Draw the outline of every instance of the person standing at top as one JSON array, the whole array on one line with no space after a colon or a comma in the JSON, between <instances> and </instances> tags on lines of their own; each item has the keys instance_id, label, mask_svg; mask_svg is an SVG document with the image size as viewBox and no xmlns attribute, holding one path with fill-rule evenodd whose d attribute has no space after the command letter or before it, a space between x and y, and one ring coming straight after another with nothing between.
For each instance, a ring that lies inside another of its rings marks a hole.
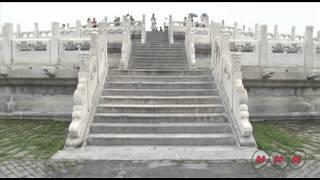
<instances>
[{"instance_id":1,"label":"person standing at top","mask_svg":"<svg viewBox=\"0 0 320 180\"><path fill-rule=\"evenodd\" d=\"M187 21L187 17L184 17L183 27L184 26L186 26Z\"/></svg>"},{"instance_id":2,"label":"person standing at top","mask_svg":"<svg viewBox=\"0 0 320 180\"><path fill-rule=\"evenodd\" d=\"M151 20L152 26L151 27L152 31L155 31L156 29L156 20L155 15L153 12Z\"/></svg>"},{"instance_id":3,"label":"person standing at top","mask_svg":"<svg viewBox=\"0 0 320 180\"><path fill-rule=\"evenodd\" d=\"M91 20L91 18L88 18L87 21L87 27L90 28L91 28L91 23L92 25Z\"/></svg>"},{"instance_id":4,"label":"person standing at top","mask_svg":"<svg viewBox=\"0 0 320 180\"><path fill-rule=\"evenodd\" d=\"M161 26L160 25L160 30L158 30L162 32L163 30Z\"/></svg>"},{"instance_id":5,"label":"person standing at top","mask_svg":"<svg viewBox=\"0 0 320 180\"><path fill-rule=\"evenodd\" d=\"M164 23L164 31L168 31L168 18L165 18Z\"/></svg>"},{"instance_id":6,"label":"person standing at top","mask_svg":"<svg viewBox=\"0 0 320 180\"><path fill-rule=\"evenodd\" d=\"M130 19L131 25L134 25L134 19L131 14Z\"/></svg>"},{"instance_id":7,"label":"person standing at top","mask_svg":"<svg viewBox=\"0 0 320 180\"><path fill-rule=\"evenodd\" d=\"M96 18L93 18L92 25L93 28L96 28L97 27L97 23L95 19Z\"/></svg>"}]
</instances>

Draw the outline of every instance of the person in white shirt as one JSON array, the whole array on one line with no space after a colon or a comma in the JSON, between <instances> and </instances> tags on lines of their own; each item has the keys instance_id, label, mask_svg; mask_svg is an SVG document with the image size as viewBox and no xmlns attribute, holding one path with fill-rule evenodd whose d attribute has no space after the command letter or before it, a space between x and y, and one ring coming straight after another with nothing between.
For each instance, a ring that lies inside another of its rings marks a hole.
<instances>
[{"instance_id":1,"label":"person in white shirt","mask_svg":"<svg viewBox=\"0 0 320 180\"><path fill-rule=\"evenodd\" d=\"M152 31L155 31L156 29L156 20L155 15L153 12L151 20L152 26L151 27Z\"/></svg>"},{"instance_id":2,"label":"person in white shirt","mask_svg":"<svg viewBox=\"0 0 320 180\"><path fill-rule=\"evenodd\" d=\"M164 25L164 31L168 31L168 20L169 19L165 18Z\"/></svg>"}]
</instances>

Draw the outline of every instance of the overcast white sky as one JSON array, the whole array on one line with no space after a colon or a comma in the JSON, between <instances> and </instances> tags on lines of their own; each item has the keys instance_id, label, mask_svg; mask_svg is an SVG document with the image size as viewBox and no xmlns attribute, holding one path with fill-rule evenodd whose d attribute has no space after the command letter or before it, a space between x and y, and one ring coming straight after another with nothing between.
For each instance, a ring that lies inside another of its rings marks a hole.
<instances>
[{"instance_id":1,"label":"overcast white sky","mask_svg":"<svg viewBox=\"0 0 320 180\"><path fill-rule=\"evenodd\" d=\"M320 3L233 3L229 2L211 3L197 2L186 3L152 2L146 3L142 2L130 3L125 2L115 3L90 3L86 2L80 3L56 3L52 2L34 3L20 3L16 2L12 3L4 2L0 2L0 21L1 25L5 22L10 22L14 24L21 24L23 30L33 30L34 22L39 22L39 28L45 30L50 29L50 25L52 21L57 21L63 23L70 23L70 26L74 26L77 19L85 23L88 17L96 17L100 22L106 15L109 21L113 21L114 16L121 16L128 13L133 15L136 20L142 19L142 14L146 14L147 29L150 29L150 22L151 14L155 12L159 25L167 15L172 14L174 20L183 20L183 17L190 12L198 14L207 13L212 20L221 22L223 18L226 24L232 25L236 20L241 27L243 24L254 29L254 23L268 24L268 31L272 33L274 24L278 24L279 28L279 32L291 32L291 26L295 25L297 33L302 34L304 33L305 26L310 25L314 26L315 31L320 30Z\"/></svg>"}]
</instances>

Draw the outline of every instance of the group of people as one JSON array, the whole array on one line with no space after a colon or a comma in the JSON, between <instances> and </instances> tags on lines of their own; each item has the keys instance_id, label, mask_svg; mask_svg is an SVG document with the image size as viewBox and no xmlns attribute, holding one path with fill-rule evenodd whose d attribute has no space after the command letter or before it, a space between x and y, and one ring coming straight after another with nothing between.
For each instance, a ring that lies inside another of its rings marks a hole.
<instances>
[{"instance_id":1,"label":"group of people","mask_svg":"<svg viewBox=\"0 0 320 180\"><path fill-rule=\"evenodd\" d=\"M184 17L183 26L186 26L188 20L190 20L191 23L195 25L193 26L198 27L205 27L205 18L204 20L202 16L201 18L203 19L201 19L202 23L199 23L197 20L194 24L193 22L194 22L193 17L194 16L188 16L188 19L186 16Z\"/></svg>"},{"instance_id":2,"label":"group of people","mask_svg":"<svg viewBox=\"0 0 320 180\"><path fill-rule=\"evenodd\" d=\"M135 21L132 15L128 14L125 16L124 17L126 21L129 20L132 26L133 24L134 26L134 21ZM116 26L120 26L121 23L119 22L121 21L120 18L121 17L115 17L114 21L114 25Z\"/></svg>"},{"instance_id":3,"label":"group of people","mask_svg":"<svg viewBox=\"0 0 320 180\"><path fill-rule=\"evenodd\" d=\"M153 12L151 19L151 30L154 31L168 31L168 19L167 17L165 18L163 28L160 25L158 30L155 14ZM190 16L186 17L184 17L183 26L186 26L188 20L190 20L192 24L196 27L205 27L205 23L199 23L197 20L194 24L193 22L193 16L188 15ZM98 27L96 19L94 18L91 20L90 16L87 20L87 25L83 27L88 28L96 28ZM124 17L125 22L126 21L130 20L131 25L134 25L134 21L135 21L132 15L128 14ZM114 25L116 26L120 26L120 17L115 17L114 21ZM62 24L62 29L69 28L69 23L67 23L67 27L65 24ZM201 21L206 21L205 17L203 14L201 17Z\"/></svg>"},{"instance_id":4,"label":"group of people","mask_svg":"<svg viewBox=\"0 0 320 180\"><path fill-rule=\"evenodd\" d=\"M94 18L91 20L90 16L87 20L87 27L92 28L97 28L97 23L95 18Z\"/></svg>"},{"instance_id":5,"label":"group of people","mask_svg":"<svg viewBox=\"0 0 320 180\"><path fill-rule=\"evenodd\" d=\"M188 17L186 16L184 17L183 26L186 26L187 22L187 21L191 21L192 25L196 27L206 27L206 24L208 24L208 17L206 13L203 13L200 18L201 18L201 22L200 24L197 20L195 23L193 23L194 21L193 17L195 17L190 15ZM151 29L152 31L168 31L168 18L165 18L163 28L160 25L159 30L158 30L157 25L155 14L153 12L151 19Z\"/></svg>"},{"instance_id":6,"label":"group of people","mask_svg":"<svg viewBox=\"0 0 320 180\"><path fill-rule=\"evenodd\" d=\"M153 12L151 19L151 25L152 23L151 28L152 32L153 31L168 31L168 18L165 18L163 28L162 28L160 25L159 30L158 29L156 25L157 24L156 21L155 15Z\"/></svg>"}]
</instances>

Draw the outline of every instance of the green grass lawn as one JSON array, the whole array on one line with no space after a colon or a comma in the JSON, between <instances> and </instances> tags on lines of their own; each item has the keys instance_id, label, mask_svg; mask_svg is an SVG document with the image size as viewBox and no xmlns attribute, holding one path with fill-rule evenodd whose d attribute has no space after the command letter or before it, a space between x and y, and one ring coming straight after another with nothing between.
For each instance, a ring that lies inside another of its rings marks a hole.
<instances>
[{"instance_id":1,"label":"green grass lawn","mask_svg":"<svg viewBox=\"0 0 320 180\"><path fill-rule=\"evenodd\" d=\"M47 120L0 120L0 160L33 159L48 159L55 153L59 150L63 148L65 136L65 130L68 126L70 122L62 122Z\"/></svg>"},{"instance_id":2,"label":"green grass lawn","mask_svg":"<svg viewBox=\"0 0 320 180\"><path fill-rule=\"evenodd\" d=\"M304 144L308 143L309 140L306 138L302 138L298 136L299 131L295 131L287 127L288 122L274 121L269 121L267 122L254 122L252 123L253 127L253 132L258 148L267 152L276 151L281 152L287 155L289 155L293 152L298 149L304 149ZM313 158L313 154L308 153L310 154L307 154L307 158L311 159Z\"/></svg>"}]
</instances>

